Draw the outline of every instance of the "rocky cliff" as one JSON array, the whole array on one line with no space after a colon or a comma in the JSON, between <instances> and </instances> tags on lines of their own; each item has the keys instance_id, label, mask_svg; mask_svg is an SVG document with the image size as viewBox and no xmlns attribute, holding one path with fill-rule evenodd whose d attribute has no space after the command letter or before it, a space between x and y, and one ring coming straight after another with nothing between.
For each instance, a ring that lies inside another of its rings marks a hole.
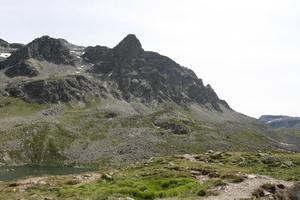
<instances>
[{"instance_id":1,"label":"rocky cliff","mask_svg":"<svg viewBox=\"0 0 300 200\"><path fill-rule=\"evenodd\" d=\"M33 41L15 52L1 64L4 68L8 68L5 73L9 77L23 76L32 77L39 75L39 68L28 60L46 61L58 65L71 65L75 67L87 64L92 65L82 75L91 82L98 83L98 88L106 87L106 91L128 102L132 102L136 101L153 105L165 102L175 102L176 104L183 105L191 103L196 103L218 111L222 112L220 105L230 109L229 105L225 101L220 100L210 85L204 86L202 80L197 77L192 70L181 66L169 58L154 52L144 51L141 44L135 35L128 35L115 47L111 49L102 46L88 47L85 49L84 54L79 56L72 53L75 46L62 39L54 39L47 36L44 36ZM70 76L62 77L58 80L50 79L51 80L18 82L17 84L11 84L6 90L11 96L24 98L28 101L37 102L63 102L75 100L80 100L76 97L72 98L63 98L71 94L62 94L67 91L72 91L72 85L61 83L70 81ZM54 98L46 99L50 96L36 95L34 94L50 94L48 93L59 94ZM77 88L78 92L86 90L86 85L78 85L83 88ZM33 92L39 86L38 93ZM101 89L95 93L101 94ZM80 98L81 101L86 98ZM72 96L76 96L75 92ZM50 92L48 87L51 87ZM44 82L48 83L46 86Z\"/></svg>"}]
</instances>

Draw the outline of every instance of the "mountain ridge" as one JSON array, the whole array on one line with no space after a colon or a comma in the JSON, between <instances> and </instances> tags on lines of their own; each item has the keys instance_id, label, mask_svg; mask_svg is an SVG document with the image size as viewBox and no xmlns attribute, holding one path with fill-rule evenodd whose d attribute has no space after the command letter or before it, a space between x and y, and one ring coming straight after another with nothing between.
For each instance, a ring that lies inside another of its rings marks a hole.
<instances>
[{"instance_id":1,"label":"mountain ridge","mask_svg":"<svg viewBox=\"0 0 300 200\"><path fill-rule=\"evenodd\" d=\"M300 117L294 117L283 115L263 115L258 119L261 121L273 127L274 128L289 128L300 129Z\"/></svg>"},{"instance_id":2,"label":"mountain ridge","mask_svg":"<svg viewBox=\"0 0 300 200\"><path fill-rule=\"evenodd\" d=\"M146 103L160 103L166 100L184 104L188 102L195 102L203 105L207 104L211 104L212 108L221 112L219 104L221 104L230 110L229 106L224 100L220 100L210 85L204 86L202 80L197 78L193 71L181 66L169 58L153 52L144 51L140 42L134 34L129 34L117 45L111 49L99 46L87 48L87 52L82 52L80 56L70 53L75 51L71 48L75 46L62 39L55 39L48 36L43 36L34 40L28 44L14 52L4 61L0 65L3 68L8 68L5 74L10 77L21 76L26 76L31 77L39 75L39 62L45 61L59 65L70 65L75 67L80 65L84 66L84 60L86 59L94 65L85 71L88 73L100 75L103 77L94 78L103 81L113 82L121 92L122 97L127 101L133 101L137 98ZM32 58L35 62L27 62ZM91 51L98 55L92 55ZM8 94L15 95L15 92ZM116 91L111 92L116 93Z\"/></svg>"},{"instance_id":3,"label":"mountain ridge","mask_svg":"<svg viewBox=\"0 0 300 200\"><path fill-rule=\"evenodd\" d=\"M71 44L65 40L52 38L45 36L35 39L30 43L11 52L11 56L0 62L0 131L0 163L7 165L40 164L52 164L115 163L124 163L147 159L153 156L159 156L202 152L212 149L222 151L230 151L287 150L300 148L297 143L287 148L280 139L273 137L274 130L257 120L232 110L226 101L220 99L210 85L204 85L202 79L198 78L193 71L158 53L144 50L139 40L134 35L130 34L113 48L101 46L85 47Z\"/></svg>"}]
</instances>

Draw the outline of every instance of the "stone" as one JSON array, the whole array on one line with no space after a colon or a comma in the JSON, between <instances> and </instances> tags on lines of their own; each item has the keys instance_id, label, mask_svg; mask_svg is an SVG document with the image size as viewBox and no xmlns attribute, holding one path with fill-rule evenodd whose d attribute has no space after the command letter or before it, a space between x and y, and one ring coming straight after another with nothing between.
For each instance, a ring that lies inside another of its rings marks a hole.
<instances>
[{"instance_id":1,"label":"stone","mask_svg":"<svg viewBox=\"0 0 300 200\"><path fill-rule=\"evenodd\" d=\"M291 200L300 200L300 182L296 182L288 192L288 195Z\"/></svg>"},{"instance_id":2,"label":"stone","mask_svg":"<svg viewBox=\"0 0 300 200\"><path fill-rule=\"evenodd\" d=\"M223 153L218 151L216 152L215 152L211 155L209 156L213 159L218 159L222 158Z\"/></svg>"},{"instance_id":3,"label":"stone","mask_svg":"<svg viewBox=\"0 0 300 200\"><path fill-rule=\"evenodd\" d=\"M113 180L113 177L112 176L108 174L104 174L102 177L103 179L108 180Z\"/></svg>"},{"instance_id":4,"label":"stone","mask_svg":"<svg viewBox=\"0 0 300 200\"><path fill-rule=\"evenodd\" d=\"M262 159L262 163L270 165L274 164L279 161L279 159L275 157L271 156L267 156Z\"/></svg>"},{"instance_id":5,"label":"stone","mask_svg":"<svg viewBox=\"0 0 300 200\"><path fill-rule=\"evenodd\" d=\"M294 165L295 164L291 161L284 161L286 162L282 163L288 167L293 167Z\"/></svg>"},{"instance_id":6,"label":"stone","mask_svg":"<svg viewBox=\"0 0 300 200\"><path fill-rule=\"evenodd\" d=\"M253 174L250 174L246 176L248 177L246 178L251 179L255 179L257 176Z\"/></svg>"}]
</instances>

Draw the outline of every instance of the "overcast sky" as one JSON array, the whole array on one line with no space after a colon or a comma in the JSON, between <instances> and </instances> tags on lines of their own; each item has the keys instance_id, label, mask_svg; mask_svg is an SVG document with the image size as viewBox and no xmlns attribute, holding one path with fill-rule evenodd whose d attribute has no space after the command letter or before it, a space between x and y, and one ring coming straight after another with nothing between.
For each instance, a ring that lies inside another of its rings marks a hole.
<instances>
[{"instance_id":1,"label":"overcast sky","mask_svg":"<svg viewBox=\"0 0 300 200\"><path fill-rule=\"evenodd\" d=\"M156 51L171 58L180 64L194 70L199 78L202 78L205 84L211 84L221 99L225 99L233 109L254 117L258 117L263 114L284 114L300 117L300 1L294 0L183 0L53 0L0 0L0 38L13 42L27 43L36 37L47 35L54 37L64 38L73 43L83 45L102 45L113 47L124 37L129 33L134 33L140 40L145 50Z\"/></svg>"}]
</instances>

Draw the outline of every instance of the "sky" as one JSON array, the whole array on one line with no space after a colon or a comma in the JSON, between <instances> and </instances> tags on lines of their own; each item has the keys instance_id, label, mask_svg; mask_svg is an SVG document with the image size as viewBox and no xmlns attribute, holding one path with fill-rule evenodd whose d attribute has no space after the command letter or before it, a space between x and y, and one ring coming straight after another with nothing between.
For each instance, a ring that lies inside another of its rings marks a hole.
<instances>
[{"instance_id":1,"label":"sky","mask_svg":"<svg viewBox=\"0 0 300 200\"><path fill-rule=\"evenodd\" d=\"M253 117L258 117L264 114L281 114L300 117L300 1L294 0L187 0L73 0L0 0L0 38L13 42L27 43L37 37L48 35L58 38L64 38L75 44L87 46L101 45L113 47L129 33L135 34L141 42L145 50L155 51L171 58L178 63L195 71L198 77L214 88L220 98L225 99L234 110Z\"/></svg>"}]
</instances>

